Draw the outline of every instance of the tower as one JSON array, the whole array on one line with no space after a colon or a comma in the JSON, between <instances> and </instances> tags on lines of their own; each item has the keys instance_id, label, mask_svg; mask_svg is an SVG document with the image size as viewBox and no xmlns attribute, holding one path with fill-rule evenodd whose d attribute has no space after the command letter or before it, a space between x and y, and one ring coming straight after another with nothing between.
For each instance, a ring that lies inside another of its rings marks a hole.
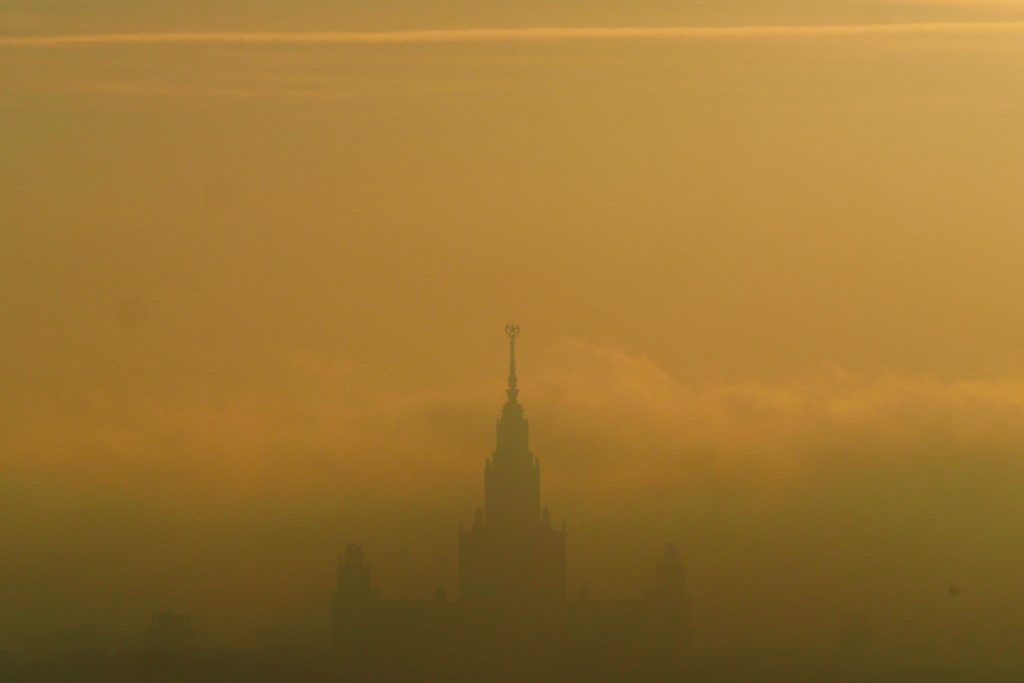
<instances>
[{"instance_id":1,"label":"tower","mask_svg":"<svg viewBox=\"0 0 1024 683\"><path fill-rule=\"evenodd\" d=\"M370 570L363 553L361 546L349 542L338 564L336 575L336 586L332 603L332 639L336 647L349 654L366 648L379 618L380 597L372 585Z\"/></svg>"},{"instance_id":2,"label":"tower","mask_svg":"<svg viewBox=\"0 0 1024 683\"><path fill-rule=\"evenodd\" d=\"M529 449L529 425L520 402L516 366L516 342L520 332L518 324L511 323L504 328L509 341L509 369L506 397L496 429L496 447L484 467L484 508L476 513L472 528L459 534L459 599L464 603L519 606L541 603L557 603L564 600L565 582L565 533L552 528L547 510L541 510L540 487L540 464Z\"/></svg>"}]
</instances>

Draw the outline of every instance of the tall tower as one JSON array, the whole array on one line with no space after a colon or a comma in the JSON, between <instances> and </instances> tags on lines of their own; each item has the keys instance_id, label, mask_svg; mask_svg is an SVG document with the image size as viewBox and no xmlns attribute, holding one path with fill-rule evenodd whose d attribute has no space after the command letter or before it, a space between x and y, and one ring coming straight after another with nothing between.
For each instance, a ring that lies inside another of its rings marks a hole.
<instances>
[{"instance_id":1,"label":"tall tower","mask_svg":"<svg viewBox=\"0 0 1024 683\"><path fill-rule=\"evenodd\" d=\"M541 602L556 603L564 600L565 582L565 533L552 528L547 510L540 510L540 465L529 449L529 425L518 399L519 394L516 370L516 341L519 335L519 326L511 322L505 329L509 342L509 369L506 399L496 429L496 448L485 464L483 511L477 510L472 529L460 532L459 577L460 600L467 603L524 605Z\"/></svg>"}]
</instances>

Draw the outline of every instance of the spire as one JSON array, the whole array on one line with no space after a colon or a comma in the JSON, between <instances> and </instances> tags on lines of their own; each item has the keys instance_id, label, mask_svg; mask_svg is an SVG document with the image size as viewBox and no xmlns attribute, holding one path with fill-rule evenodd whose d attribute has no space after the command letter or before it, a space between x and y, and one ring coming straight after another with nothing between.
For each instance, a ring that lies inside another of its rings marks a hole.
<instances>
[{"instance_id":1,"label":"spire","mask_svg":"<svg viewBox=\"0 0 1024 683\"><path fill-rule=\"evenodd\" d=\"M514 321L505 326L505 332L509 339L510 346L509 357L509 369L507 395L509 404L516 404L518 394L515 353L515 342L520 330L519 326Z\"/></svg>"}]
</instances>

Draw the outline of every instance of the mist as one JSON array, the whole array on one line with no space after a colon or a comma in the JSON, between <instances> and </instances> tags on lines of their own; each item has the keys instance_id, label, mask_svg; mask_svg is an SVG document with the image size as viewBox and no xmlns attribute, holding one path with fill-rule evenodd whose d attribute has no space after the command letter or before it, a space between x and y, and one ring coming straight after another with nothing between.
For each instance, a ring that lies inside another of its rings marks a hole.
<instances>
[{"instance_id":1,"label":"mist","mask_svg":"<svg viewBox=\"0 0 1024 683\"><path fill-rule=\"evenodd\" d=\"M1024 145L1021 10L1015 3L735 3L720 11L651 1L627 15L609 5L509 9L404 3L389 14L366 8L283 7L131 10L114 1L87 13L74 2L0 9L0 312L0 601L0 650L39 652L81 647L139 647L152 612L185 612L207 648L328 647L336 564L347 543L361 544L382 597L401 600L458 592L458 529L473 522L504 396L507 354L502 326L519 321L519 390L542 475L541 497L567 532L566 593L625 600L653 582L659 548L675 543L685 565L694 648L835 648L843 614L864 614L879 645L987 661L1024 656L1023 504L1024 378L1021 361ZM54 36L254 32L521 31L551 26L546 40L436 41L391 44L220 42L17 43ZM576 29L626 31L749 27L743 35L562 39ZM947 29L849 32L841 27L940 24ZM829 30L779 34L761 29L793 24Z\"/></svg>"}]
</instances>

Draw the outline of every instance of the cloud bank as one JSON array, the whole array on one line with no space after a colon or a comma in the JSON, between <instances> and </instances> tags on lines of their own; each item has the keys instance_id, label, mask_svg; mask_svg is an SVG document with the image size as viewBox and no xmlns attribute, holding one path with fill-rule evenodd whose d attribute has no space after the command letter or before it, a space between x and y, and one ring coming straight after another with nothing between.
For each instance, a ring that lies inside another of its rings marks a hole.
<instances>
[{"instance_id":1,"label":"cloud bank","mask_svg":"<svg viewBox=\"0 0 1024 683\"><path fill-rule=\"evenodd\" d=\"M331 478L369 477L394 488L379 495L403 497L475 470L492 445L489 425L499 410L503 392L466 388L403 393L375 385L375 372L346 360L295 350L268 364L268 369L234 392L199 388L197 396L94 392L72 398L41 397L21 405L0 438L13 463L25 468L75 468L80 474L161 470L170 461L182 479L214 484L219 492L252 484L266 493L288 482L329 490ZM524 402L536 425L537 448L550 467L592 480L636 484L678 478L688 457L701 457L718 469L746 468L754 462L760 473L784 476L815 466L818 454L839 444L873 442L896 458L916 444L938 442L955 449L973 444L1024 444L1024 377L950 381L898 374L865 377L829 366L811 375L775 383L716 381L693 384L678 381L646 357L568 339L550 351L524 379ZM573 453L589 449L594 453L578 460ZM425 449L438 454L424 459Z\"/></svg>"}]
</instances>

